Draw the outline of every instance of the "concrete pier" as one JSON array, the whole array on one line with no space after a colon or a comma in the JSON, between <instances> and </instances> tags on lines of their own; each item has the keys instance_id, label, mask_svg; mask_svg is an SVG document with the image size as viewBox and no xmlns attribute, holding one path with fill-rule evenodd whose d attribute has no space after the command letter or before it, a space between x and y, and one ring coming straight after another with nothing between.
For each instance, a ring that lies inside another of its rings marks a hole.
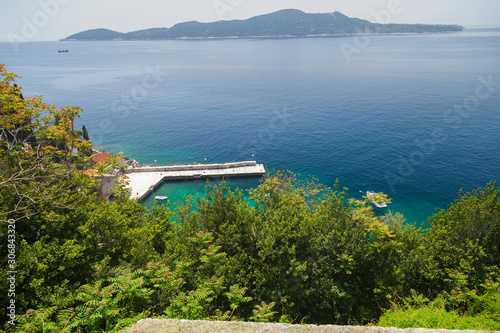
<instances>
[{"instance_id":1,"label":"concrete pier","mask_svg":"<svg viewBox=\"0 0 500 333\"><path fill-rule=\"evenodd\" d=\"M170 180L197 179L219 178L226 177L236 177L261 176L265 174L265 167L261 164L257 164L256 161L241 162L220 164L192 165L182 165L151 167L131 168L125 170L125 174L128 178L129 182L129 187L131 191L131 198L141 201L147 198L158 187L164 182Z\"/></svg>"}]
</instances>

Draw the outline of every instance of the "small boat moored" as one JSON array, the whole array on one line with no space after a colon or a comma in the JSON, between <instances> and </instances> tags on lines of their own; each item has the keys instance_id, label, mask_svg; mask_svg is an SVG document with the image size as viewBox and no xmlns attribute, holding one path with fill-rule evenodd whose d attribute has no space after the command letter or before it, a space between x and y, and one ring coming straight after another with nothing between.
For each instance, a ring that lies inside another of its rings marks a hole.
<instances>
[{"instance_id":1,"label":"small boat moored","mask_svg":"<svg viewBox=\"0 0 500 333\"><path fill-rule=\"evenodd\" d=\"M169 198L166 196L155 196L155 200L166 200Z\"/></svg>"},{"instance_id":2,"label":"small boat moored","mask_svg":"<svg viewBox=\"0 0 500 333\"><path fill-rule=\"evenodd\" d=\"M387 203L385 201L381 200L381 198L377 196L378 194L378 193L368 190L366 193L366 194L372 204L373 203L376 207L380 208L384 208L387 207Z\"/></svg>"}]
</instances>

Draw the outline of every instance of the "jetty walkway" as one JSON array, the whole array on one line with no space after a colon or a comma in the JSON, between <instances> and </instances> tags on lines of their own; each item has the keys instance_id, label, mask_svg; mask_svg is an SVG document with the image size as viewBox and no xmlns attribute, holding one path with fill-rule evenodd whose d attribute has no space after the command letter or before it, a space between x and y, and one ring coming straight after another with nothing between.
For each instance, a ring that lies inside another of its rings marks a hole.
<instances>
[{"instance_id":1,"label":"jetty walkway","mask_svg":"<svg viewBox=\"0 0 500 333\"><path fill-rule=\"evenodd\" d=\"M237 177L260 176L265 175L265 167L261 164L257 164L255 160L254 161L240 162L220 164L181 165L150 167L142 167L125 169L124 171L129 181L128 187L131 192L131 198L141 201L147 198L158 187L164 182L170 180L199 179L230 177Z\"/></svg>"}]
</instances>

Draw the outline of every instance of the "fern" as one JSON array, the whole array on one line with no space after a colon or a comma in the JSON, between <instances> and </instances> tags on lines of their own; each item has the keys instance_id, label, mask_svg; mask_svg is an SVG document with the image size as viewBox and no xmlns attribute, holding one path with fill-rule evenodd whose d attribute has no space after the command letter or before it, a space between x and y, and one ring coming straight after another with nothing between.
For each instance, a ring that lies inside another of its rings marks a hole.
<instances>
[{"instance_id":1,"label":"fern","mask_svg":"<svg viewBox=\"0 0 500 333\"><path fill-rule=\"evenodd\" d=\"M273 311L272 310L276 303L274 302L269 303L271 304L266 304L263 300L260 305L256 305L254 311L253 309L253 314L250 318L250 320L258 322L270 322L277 312Z\"/></svg>"}]
</instances>

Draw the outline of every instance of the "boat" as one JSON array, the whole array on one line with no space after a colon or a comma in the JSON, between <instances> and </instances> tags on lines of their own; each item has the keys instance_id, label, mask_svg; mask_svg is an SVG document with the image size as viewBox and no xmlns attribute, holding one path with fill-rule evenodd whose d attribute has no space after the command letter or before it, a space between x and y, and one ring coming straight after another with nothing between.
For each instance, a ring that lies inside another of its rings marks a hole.
<instances>
[{"instance_id":1,"label":"boat","mask_svg":"<svg viewBox=\"0 0 500 333\"><path fill-rule=\"evenodd\" d=\"M59 50L58 53L67 53L70 51L68 50Z\"/></svg>"},{"instance_id":2,"label":"boat","mask_svg":"<svg viewBox=\"0 0 500 333\"><path fill-rule=\"evenodd\" d=\"M155 196L155 200L166 200L169 198L166 196Z\"/></svg>"},{"instance_id":3,"label":"boat","mask_svg":"<svg viewBox=\"0 0 500 333\"><path fill-rule=\"evenodd\" d=\"M383 208L387 207L387 203L383 201L377 200L378 199L376 196L378 193L369 190L366 192L368 199L369 197L370 202L374 204L375 206L379 208Z\"/></svg>"}]
</instances>

